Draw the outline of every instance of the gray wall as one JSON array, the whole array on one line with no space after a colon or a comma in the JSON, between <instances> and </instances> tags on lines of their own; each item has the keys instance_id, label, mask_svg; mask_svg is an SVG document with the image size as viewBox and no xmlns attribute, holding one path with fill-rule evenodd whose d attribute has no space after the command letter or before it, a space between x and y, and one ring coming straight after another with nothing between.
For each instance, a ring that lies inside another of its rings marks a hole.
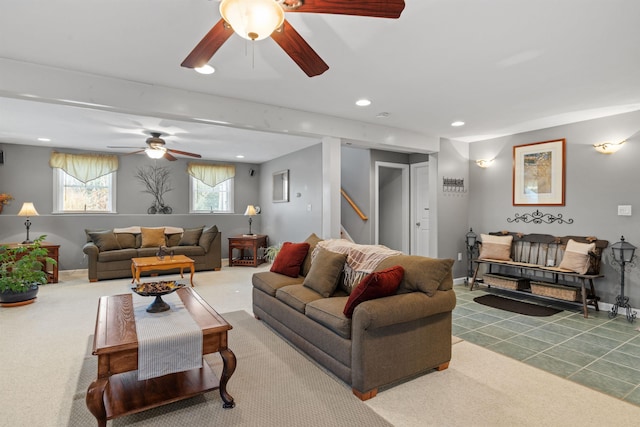
<instances>
[{"instance_id":1,"label":"gray wall","mask_svg":"<svg viewBox=\"0 0 640 427\"><path fill-rule=\"evenodd\" d=\"M166 194L165 201L174 210L172 215L147 215L146 211L153 201L152 196L142 192L144 186L134 177L137 166L152 165L154 161L142 155L121 156L117 175L116 204L117 214L52 214L52 170L48 164L51 148L10 144L0 144L0 148L5 153L5 163L0 166L0 192L12 194L16 199L0 213L0 242L24 241L26 234L23 218L16 216L24 201L33 201L40 215L32 218L30 237L46 234L47 240L61 245L60 252L60 269L67 270L86 268L82 246L85 241L84 228L96 229L132 226L132 225L193 227L216 224L223 234L222 247L223 258L228 254L227 237L248 232L248 218L243 216L247 204L256 204L259 199L259 187L261 180L260 165L236 163L235 194L235 214L188 214L189 189L186 169L187 159L180 159L174 162L161 161L161 165L171 168L171 184L174 189ZM253 225L256 229L260 228L260 216L256 216ZM254 177L249 175L249 169L255 169Z\"/></svg>"},{"instance_id":2,"label":"gray wall","mask_svg":"<svg viewBox=\"0 0 640 427\"><path fill-rule=\"evenodd\" d=\"M287 241L297 242L305 240L312 232L322 236L322 143L261 164L261 181L259 197L261 209L261 226L255 228L253 232L270 235L269 244L274 246ZM283 203L272 203L272 173L285 169L289 169L289 179L290 189L289 202Z\"/></svg>"},{"instance_id":3,"label":"gray wall","mask_svg":"<svg viewBox=\"0 0 640 427\"><path fill-rule=\"evenodd\" d=\"M469 183L468 144L444 139L440 140L440 152L436 154L438 168L437 173L437 182L429 189L437 191L437 258L450 258L455 260L453 271L454 278L465 277L467 267L464 237L468 230L468 215L471 209L469 203L473 182ZM465 191L461 192L448 192L443 189L443 178L451 178L464 179ZM458 261L458 253L463 253L463 261Z\"/></svg>"},{"instance_id":4,"label":"gray wall","mask_svg":"<svg viewBox=\"0 0 640 427\"><path fill-rule=\"evenodd\" d=\"M640 247L640 192L636 189L640 179L640 169L637 161L640 157L640 136L636 133L640 127L640 112L629 113L490 140L470 144L470 175L472 185L470 195L469 224L477 233L504 230L527 233L541 233L561 236L570 235L595 236L612 244L619 241L621 234L630 243ZM512 206L512 158L513 146L551 140L566 138L566 206ZM620 290L619 266L611 262L611 252L608 248L604 253L602 273L607 277L595 281L598 293L604 302L613 303ZM561 214L566 219L573 219L573 224L539 224L509 223L506 218L513 218L515 214L531 213L536 210L555 215ZM626 293L630 298L630 305L640 308L640 270L636 266L629 269L626 275ZM604 156L593 149L592 144L607 141L617 142L626 137L628 141L618 153ZM496 157L493 167L482 169L476 166L473 160ZM617 205L633 205L633 216L617 216Z\"/></svg>"},{"instance_id":5,"label":"gray wall","mask_svg":"<svg viewBox=\"0 0 640 427\"><path fill-rule=\"evenodd\" d=\"M363 221L342 196L341 201L341 223L355 242L362 244L369 244L373 242L374 236L373 227L374 205L372 188L373 184L373 177L371 163L371 151L367 149L354 148L342 145L341 152L341 186L368 219L367 221Z\"/></svg>"}]
</instances>

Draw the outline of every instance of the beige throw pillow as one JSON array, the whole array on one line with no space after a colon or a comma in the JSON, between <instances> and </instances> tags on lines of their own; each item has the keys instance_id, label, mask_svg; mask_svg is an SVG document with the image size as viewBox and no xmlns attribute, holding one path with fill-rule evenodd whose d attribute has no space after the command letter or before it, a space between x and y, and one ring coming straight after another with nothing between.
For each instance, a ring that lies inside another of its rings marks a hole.
<instances>
[{"instance_id":1,"label":"beige throw pillow","mask_svg":"<svg viewBox=\"0 0 640 427\"><path fill-rule=\"evenodd\" d=\"M586 274L589 269L590 261L589 251L590 252L594 251L595 247L595 243L580 243L573 240L569 239L561 262L559 266L561 268L571 270L580 274Z\"/></svg>"},{"instance_id":2,"label":"beige throw pillow","mask_svg":"<svg viewBox=\"0 0 640 427\"><path fill-rule=\"evenodd\" d=\"M156 247L165 246L166 242L165 239L164 228L147 228L141 227L141 232L142 240L141 247Z\"/></svg>"},{"instance_id":3,"label":"beige throw pillow","mask_svg":"<svg viewBox=\"0 0 640 427\"><path fill-rule=\"evenodd\" d=\"M487 259L511 261L511 247L513 239L513 235L502 236L498 236L483 234L481 234L481 238L482 244L479 259Z\"/></svg>"},{"instance_id":4,"label":"beige throw pillow","mask_svg":"<svg viewBox=\"0 0 640 427\"><path fill-rule=\"evenodd\" d=\"M309 271L303 282L304 286L314 290L325 298L330 297L336 289L347 258L347 254L342 254L333 252L320 248L319 251L314 258Z\"/></svg>"}]
</instances>

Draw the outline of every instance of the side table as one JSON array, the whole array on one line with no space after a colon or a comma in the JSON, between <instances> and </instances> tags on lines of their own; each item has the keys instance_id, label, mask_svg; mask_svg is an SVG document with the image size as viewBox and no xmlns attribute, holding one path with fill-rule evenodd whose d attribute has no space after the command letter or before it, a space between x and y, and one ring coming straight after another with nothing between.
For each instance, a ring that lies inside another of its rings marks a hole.
<instances>
[{"instance_id":1,"label":"side table","mask_svg":"<svg viewBox=\"0 0 640 427\"><path fill-rule=\"evenodd\" d=\"M266 248L268 245L268 235L241 235L239 236L229 237L229 267L236 266L251 266L256 267L265 261L263 257L258 257L258 248ZM238 257L234 257L234 250L236 250L240 253Z\"/></svg>"},{"instance_id":2,"label":"side table","mask_svg":"<svg viewBox=\"0 0 640 427\"><path fill-rule=\"evenodd\" d=\"M48 283L58 283L59 279L59 250L60 246L49 242L43 242L39 245L43 248L47 250L47 256L51 258L57 262L54 264L43 263L43 267L42 268L46 275ZM15 243L0 243L0 246L6 246L10 248L15 248L21 246L29 246L29 244ZM23 256L19 254L17 259L19 259Z\"/></svg>"}]
</instances>

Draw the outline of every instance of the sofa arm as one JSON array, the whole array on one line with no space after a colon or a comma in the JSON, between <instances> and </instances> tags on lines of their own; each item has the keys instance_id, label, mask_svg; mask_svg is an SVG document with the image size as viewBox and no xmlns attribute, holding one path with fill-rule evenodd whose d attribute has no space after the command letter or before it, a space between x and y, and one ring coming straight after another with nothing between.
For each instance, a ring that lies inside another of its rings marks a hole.
<instances>
[{"instance_id":1,"label":"sofa arm","mask_svg":"<svg viewBox=\"0 0 640 427\"><path fill-rule=\"evenodd\" d=\"M88 261L88 278L90 282L95 282L98 280L97 263L98 259L99 249L94 243L88 241L83 247L83 252L87 255Z\"/></svg>"},{"instance_id":2,"label":"sofa arm","mask_svg":"<svg viewBox=\"0 0 640 427\"><path fill-rule=\"evenodd\" d=\"M437 291L432 298L421 292L413 292L395 295L388 297L366 301L358 305L354 311L352 321L353 329L365 330L378 328L413 321L440 313L449 312L453 310L456 304L456 299L454 291Z\"/></svg>"}]
</instances>

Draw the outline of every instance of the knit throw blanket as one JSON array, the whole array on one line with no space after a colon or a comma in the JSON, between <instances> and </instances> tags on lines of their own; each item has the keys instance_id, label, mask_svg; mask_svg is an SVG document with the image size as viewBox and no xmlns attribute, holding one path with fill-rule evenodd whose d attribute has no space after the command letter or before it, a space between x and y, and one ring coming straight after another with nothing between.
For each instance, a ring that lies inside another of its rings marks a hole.
<instances>
[{"instance_id":1,"label":"knit throw blanket","mask_svg":"<svg viewBox=\"0 0 640 427\"><path fill-rule=\"evenodd\" d=\"M381 261L391 256L401 255L402 252L390 249L382 245L367 245L357 244L344 239L330 239L318 242L312 254L312 259L314 258L319 248L338 253L347 254L347 258L343 272L342 288L350 294L352 289L367 275L373 271Z\"/></svg>"}]
</instances>

